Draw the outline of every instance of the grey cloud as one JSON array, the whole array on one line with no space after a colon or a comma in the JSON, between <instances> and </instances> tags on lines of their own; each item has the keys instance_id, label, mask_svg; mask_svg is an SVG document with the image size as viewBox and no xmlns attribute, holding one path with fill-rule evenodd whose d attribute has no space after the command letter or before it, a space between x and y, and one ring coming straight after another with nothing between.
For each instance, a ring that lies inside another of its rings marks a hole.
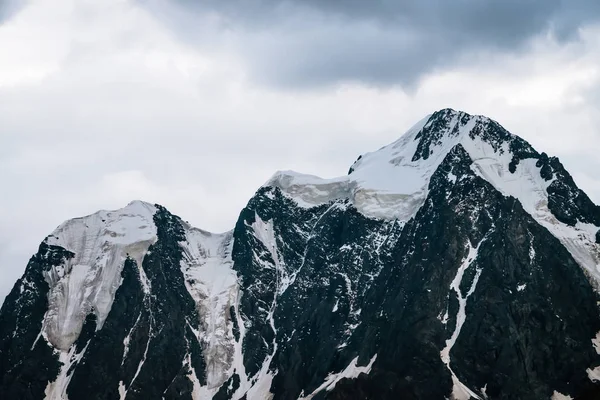
<instances>
[{"instance_id":1,"label":"grey cloud","mask_svg":"<svg viewBox=\"0 0 600 400\"><path fill-rule=\"evenodd\" d=\"M2 0L0 3L0 23L1 23L10 18L17 13L20 9L26 5L27 1L25 0L19 1L21 0Z\"/></svg>"},{"instance_id":2,"label":"grey cloud","mask_svg":"<svg viewBox=\"0 0 600 400\"><path fill-rule=\"evenodd\" d=\"M378 86L398 84L405 86L415 85L422 76L465 60L469 54L480 51L518 52L526 48L532 37L550 32L559 41L576 40L580 28L597 20L600 16L600 3L592 0L518 0L496 1L468 0L449 1L445 0L376 1L342 0L321 1L317 0L260 0L232 1L146 0L142 1L169 25L168 8L177 8L188 16L169 24L184 39L201 46L234 46L236 53L241 54L251 77L263 83L279 86L312 87L350 81L358 81ZM198 18L217 15L219 33L208 34Z\"/></svg>"}]
</instances>

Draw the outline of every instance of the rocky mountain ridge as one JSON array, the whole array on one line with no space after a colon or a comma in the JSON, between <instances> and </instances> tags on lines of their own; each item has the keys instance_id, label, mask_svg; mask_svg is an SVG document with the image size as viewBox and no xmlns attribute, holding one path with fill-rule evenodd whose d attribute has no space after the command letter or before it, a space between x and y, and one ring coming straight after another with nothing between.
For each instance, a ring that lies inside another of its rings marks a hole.
<instances>
[{"instance_id":1,"label":"rocky mountain ridge","mask_svg":"<svg viewBox=\"0 0 600 400\"><path fill-rule=\"evenodd\" d=\"M302 399L490 399L593 398L600 394L600 317L598 287L600 280L600 209L580 190L557 158L547 156L488 118L445 109L424 118L396 142L358 158L345 177L326 179L285 171L276 173L248 202L232 231L217 235L193 228L162 206L136 201L124 208L67 221L45 239L0 309L0 392L10 398L83 398Z\"/></svg>"}]
</instances>

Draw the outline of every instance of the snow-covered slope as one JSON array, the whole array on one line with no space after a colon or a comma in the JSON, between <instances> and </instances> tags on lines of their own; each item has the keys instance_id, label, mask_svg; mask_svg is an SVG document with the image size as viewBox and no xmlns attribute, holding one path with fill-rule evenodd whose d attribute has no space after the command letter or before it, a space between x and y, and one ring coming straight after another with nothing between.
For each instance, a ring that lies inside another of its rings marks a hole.
<instances>
[{"instance_id":1,"label":"snow-covered slope","mask_svg":"<svg viewBox=\"0 0 600 400\"><path fill-rule=\"evenodd\" d=\"M433 157L427 160L411 161L419 143L416 138L431 116L426 116L397 141L374 152L363 155L353 164L350 175L331 179L324 179L291 171L279 171L264 186L277 186L301 205L307 207L323 204L336 199L350 199L355 207L367 216L405 221L411 218L422 204L427 195L427 187L430 177L449 150L458 140L444 141L442 148L435 152Z\"/></svg>"},{"instance_id":2,"label":"snow-covered slope","mask_svg":"<svg viewBox=\"0 0 600 400\"><path fill-rule=\"evenodd\" d=\"M147 249L156 239L156 228L153 221L153 215L156 210L153 205L139 201L133 201L122 209L111 211L101 211L85 217L70 220L59 226L46 240L47 244L61 247L75 254L65 264L55 266L45 273L47 281L50 287L49 306L44 322L45 337L57 348L66 351L78 337L87 313L94 312L97 317L97 326L99 330L110 310L116 291L120 284L121 272L125 258L132 257L140 267Z\"/></svg>"},{"instance_id":3,"label":"snow-covered slope","mask_svg":"<svg viewBox=\"0 0 600 400\"><path fill-rule=\"evenodd\" d=\"M355 207L367 216L405 221L411 218L421 206L427 195L430 178L449 151L459 143L466 145L474 159L481 159L482 146L480 137L471 138L469 134L477 123L483 124L491 121L484 116L473 116L448 110L450 122L436 131L438 140L431 143L427 157L415 158L423 137L423 131L431 128L435 121L431 119L432 114L428 115L412 127L398 140L374 152L364 154L353 164L348 175L330 179L324 179L291 171L279 171L263 186L276 186L292 198L301 206L308 207L323 204L336 199L350 199Z\"/></svg>"},{"instance_id":4,"label":"snow-covered slope","mask_svg":"<svg viewBox=\"0 0 600 400\"><path fill-rule=\"evenodd\" d=\"M181 264L187 290L195 301L201 323L200 327L196 328L199 341L203 344L206 367L206 387L197 387L197 394L212 395L229 376L235 354L235 342L231 328L231 318L237 317L230 314L230 310L236 306L239 290L236 274L232 267L231 253L233 244L231 232L220 234L215 234L200 230L184 224L186 241L181 243L184 255Z\"/></svg>"}]
</instances>

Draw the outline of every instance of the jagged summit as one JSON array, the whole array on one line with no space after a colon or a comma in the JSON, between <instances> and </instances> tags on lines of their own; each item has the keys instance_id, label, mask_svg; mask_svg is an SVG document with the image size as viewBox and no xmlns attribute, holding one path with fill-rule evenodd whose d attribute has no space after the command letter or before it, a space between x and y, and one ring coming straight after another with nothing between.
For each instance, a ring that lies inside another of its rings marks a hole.
<instances>
[{"instance_id":1,"label":"jagged summit","mask_svg":"<svg viewBox=\"0 0 600 400\"><path fill-rule=\"evenodd\" d=\"M504 195L517 198L528 213L560 239L589 274L595 278L594 282L600 281L600 254L588 251L594 245L600 225L600 209L575 184L558 159L536 151L527 141L509 132L493 119L447 108L435 112L422 119L396 141L373 152L362 155L352 166L348 175L331 179L325 179L288 171L278 172L265 186L277 187L301 206L310 207L338 199L348 199L364 216L405 221L413 218L428 196L430 180L452 150L459 147L465 150L469 159L461 161L467 164L468 168ZM462 177L449 174L449 179L456 181Z\"/></svg>"}]
</instances>

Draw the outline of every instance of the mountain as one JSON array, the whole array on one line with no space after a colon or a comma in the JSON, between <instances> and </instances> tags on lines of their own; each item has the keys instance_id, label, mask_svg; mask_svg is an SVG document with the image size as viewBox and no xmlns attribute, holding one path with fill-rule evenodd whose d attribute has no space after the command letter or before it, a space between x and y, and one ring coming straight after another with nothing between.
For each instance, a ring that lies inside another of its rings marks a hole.
<instances>
[{"instance_id":1,"label":"mountain","mask_svg":"<svg viewBox=\"0 0 600 400\"><path fill-rule=\"evenodd\" d=\"M358 158L346 176L329 180L288 171L276 173L248 202L232 231L217 235L193 227L161 206L135 201L120 210L100 212L63 223L43 241L0 309L0 394L7 399L313 399L600 399L600 209L580 190L558 159L540 152L490 119L444 108L424 118L396 142Z\"/></svg>"}]
</instances>

